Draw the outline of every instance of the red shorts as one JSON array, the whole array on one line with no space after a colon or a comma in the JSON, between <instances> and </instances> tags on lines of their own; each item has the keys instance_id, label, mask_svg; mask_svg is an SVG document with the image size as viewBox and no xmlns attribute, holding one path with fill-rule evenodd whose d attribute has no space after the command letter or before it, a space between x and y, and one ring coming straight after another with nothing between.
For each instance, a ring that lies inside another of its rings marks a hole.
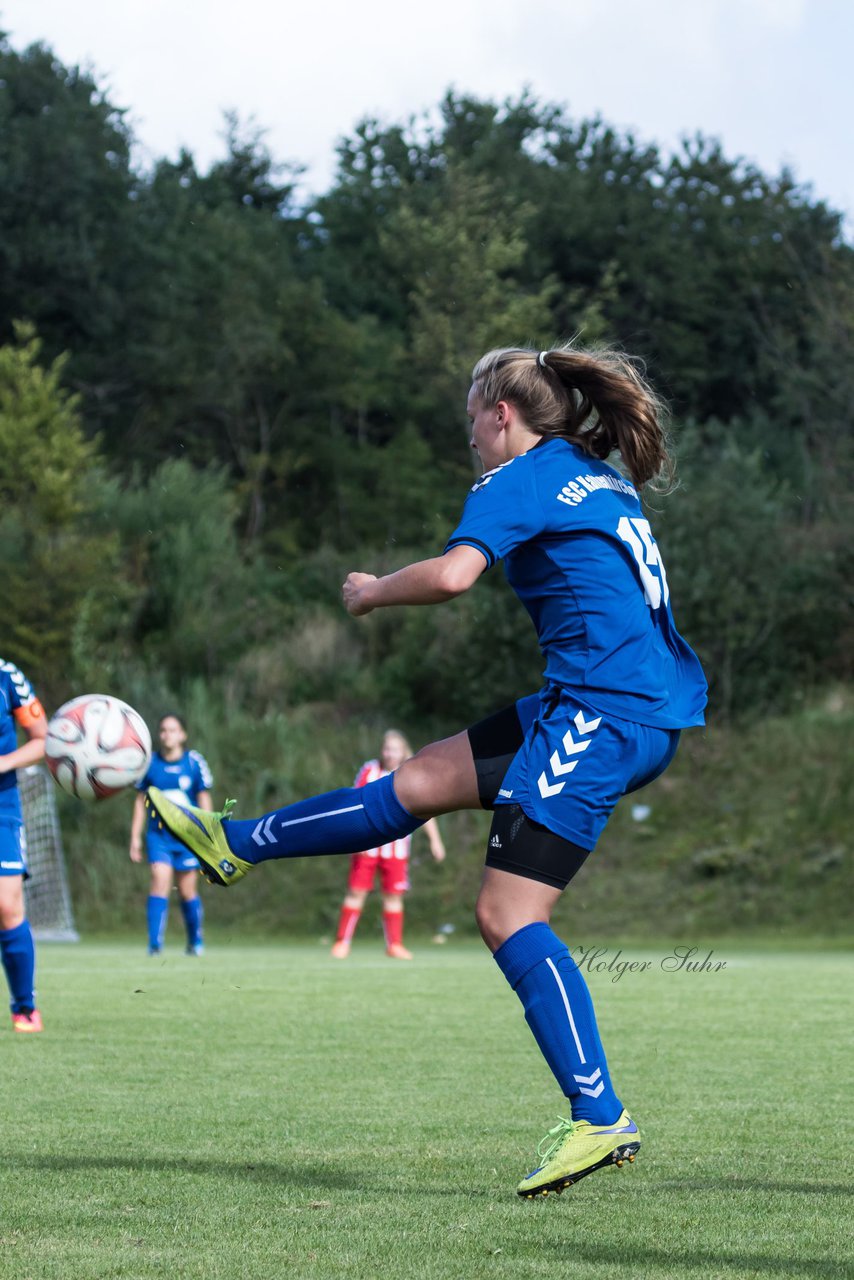
<instances>
[{"instance_id":1,"label":"red shorts","mask_svg":"<svg viewBox=\"0 0 854 1280\"><path fill-rule=\"evenodd\" d=\"M410 888L408 873L408 857L381 857L378 852L360 852L351 856L350 868L348 880L348 891L356 893L368 893L374 888L378 868L380 873L381 892L385 894L402 894Z\"/></svg>"}]
</instances>

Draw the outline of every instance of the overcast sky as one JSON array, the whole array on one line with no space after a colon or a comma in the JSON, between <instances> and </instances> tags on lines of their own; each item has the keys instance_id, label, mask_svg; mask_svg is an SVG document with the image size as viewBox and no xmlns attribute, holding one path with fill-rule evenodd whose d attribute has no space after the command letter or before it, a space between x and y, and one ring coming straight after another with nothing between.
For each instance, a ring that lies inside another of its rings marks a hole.
<instances>
[{"instance_id":1,"label":"overcast sky","mask_svg":"<svg viewBox=\"0 0 854 1280\"><path fill-rule=\"evenodd\" d=\"M392 0L327 0L321 4L242 0L0 0L0 26L19 50L37 39L48 43L65 63L89 65L115 105L127 107L142 161L175 154L185 144L203 168L222 153L222 112L232 108L268 129L268 145L276 158L305 164L310 188L322 192L332 178L335 142L367 114L395 122L436 106L448 87L501 101L528 86L540 100L565 104L574 119L598 114L669 151L683 134L699 131L721 138L728 156L746 156L774 175L784 164L854 222L854 96L850 87L854 57L854 4L849 0L501 0L433 0L410 8Z\"/></svg>"}]
</instances>

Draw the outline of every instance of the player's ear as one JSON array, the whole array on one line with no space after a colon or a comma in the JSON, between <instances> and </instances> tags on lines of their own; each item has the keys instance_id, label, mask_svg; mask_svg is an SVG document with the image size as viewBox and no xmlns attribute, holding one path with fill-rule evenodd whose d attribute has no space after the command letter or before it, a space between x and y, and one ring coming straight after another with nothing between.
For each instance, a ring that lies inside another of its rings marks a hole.
<instances>
[{"instance_id":1,"label":"player's ear","mask_svg":"<svg viewBox=\"0 0 854 1280\"><path fill-rule=\"evenodd\" d=\"M502 400L497 402L495 409L497 424L500 428L505 428L508 426L511 414L511 408L508 402Z\"/></svg>"}]
</instances>

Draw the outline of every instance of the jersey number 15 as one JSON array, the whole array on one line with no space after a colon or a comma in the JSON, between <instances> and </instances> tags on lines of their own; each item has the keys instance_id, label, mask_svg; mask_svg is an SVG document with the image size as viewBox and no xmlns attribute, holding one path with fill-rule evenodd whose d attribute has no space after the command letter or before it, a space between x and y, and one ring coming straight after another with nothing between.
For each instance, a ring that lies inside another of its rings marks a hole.
<instances>
[{"instance_id":1,"label":"jersey number 15","mask_svg":"<svg viewBox=\"0 0 854 1280\"><path fill-rule=\"evenodd\" d=\"M651 609L656 610L669 601L669 591L665 569L648 520L640 518L630 518L625 516L620 519L617 528L618 535L631 549L637 563L646 601Z\"/></svg>"}]
</instances>

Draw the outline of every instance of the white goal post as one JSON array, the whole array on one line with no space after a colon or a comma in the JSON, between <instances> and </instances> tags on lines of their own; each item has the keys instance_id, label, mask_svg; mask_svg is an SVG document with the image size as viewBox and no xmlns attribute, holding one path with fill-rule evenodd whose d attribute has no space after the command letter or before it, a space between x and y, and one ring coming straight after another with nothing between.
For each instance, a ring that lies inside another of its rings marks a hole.
<instances>
[{"instance_id":1,"label":"white goal post","mask_svg":"<svg viewBox=\"0 0 854 1280\"><path fill-rule=\"evenodd\" d=\"M35 938L40 941L75 942L80 940L75 929L53 783L46 770L39 765L17 770L26 837L27 861L30 879L25 882L26 913Z\"/></svg>"}]
</instances>

